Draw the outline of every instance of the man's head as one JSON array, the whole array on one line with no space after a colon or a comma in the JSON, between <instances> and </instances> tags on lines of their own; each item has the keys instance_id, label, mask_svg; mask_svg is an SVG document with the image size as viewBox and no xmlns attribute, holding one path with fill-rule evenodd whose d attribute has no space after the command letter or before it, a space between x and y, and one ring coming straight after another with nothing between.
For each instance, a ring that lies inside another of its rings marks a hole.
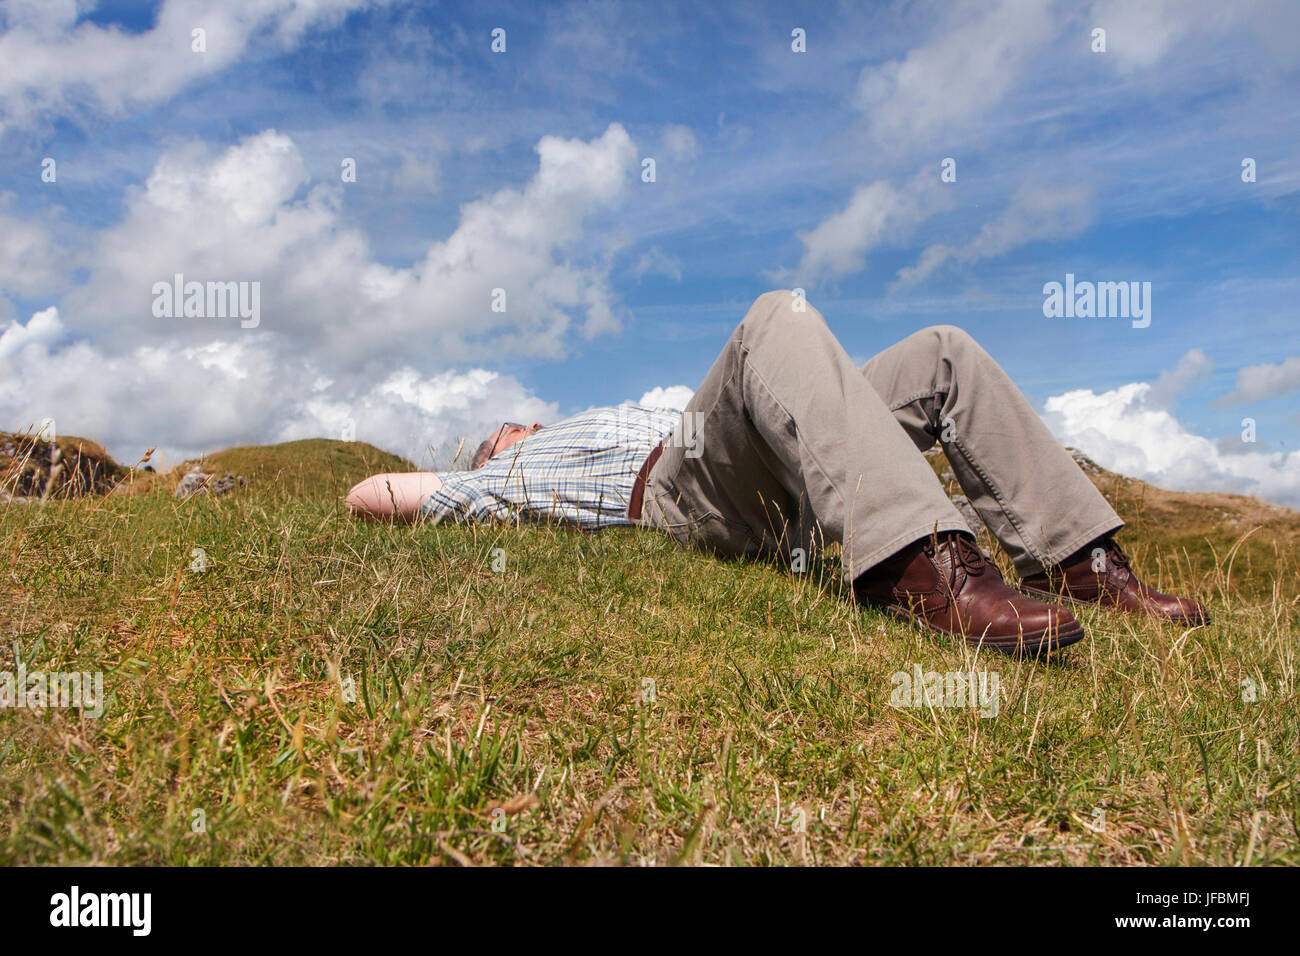
<instances>
[{"instance_id":1,"label":"man's head","mask_svg":"<svg viewBox=\"0 0 1300 956\"><path fill-rule=\"evenodd\" d=\"M528 426L507 422L491 434L480 444L472 460L471 467L475 469L482 467L490 459L524 438L540 430L543 426L539 423L535 422Z\"/></svg>"}]
</instances>

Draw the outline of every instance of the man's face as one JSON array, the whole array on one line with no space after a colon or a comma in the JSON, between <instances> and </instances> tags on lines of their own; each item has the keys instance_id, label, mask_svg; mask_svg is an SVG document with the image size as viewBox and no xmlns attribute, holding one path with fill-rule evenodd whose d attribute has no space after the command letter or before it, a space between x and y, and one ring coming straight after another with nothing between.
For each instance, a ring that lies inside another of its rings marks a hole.
<instances>
[{"instance_id":1,"label":"man's face","mask_svg":"<svg viewBox=\"0 0 1300 956\"><path fill-rule=\"evenodd\" d=\"M540 430L543 426L538 421L526 426L515 423L506 423L488 436L481 448L485 446L489 449L489 454L483 460L474 466L479 468L487 460L499 454L519 441Z\"/></svg>"}]
</instances>

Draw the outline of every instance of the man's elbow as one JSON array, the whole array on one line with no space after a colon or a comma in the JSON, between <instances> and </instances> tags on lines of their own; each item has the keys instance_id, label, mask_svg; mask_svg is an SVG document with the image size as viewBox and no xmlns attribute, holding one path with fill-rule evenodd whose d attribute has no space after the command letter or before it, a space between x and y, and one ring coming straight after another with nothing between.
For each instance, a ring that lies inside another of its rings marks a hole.
<instances>
[{"instance_id":1,"label":"man's elbow","mask_svg":"<svg viewBox=\"0 0 1300 956\"><path fill-rule=\"evenodd\" d=\"M437 474L424 472L376 474L362 480L350 490L344 500L345 507L352 515L369 520L397 520L412 521L419 517L420 507L428 497L442 487L442 482Z\"/></svg>"}]
</instances>

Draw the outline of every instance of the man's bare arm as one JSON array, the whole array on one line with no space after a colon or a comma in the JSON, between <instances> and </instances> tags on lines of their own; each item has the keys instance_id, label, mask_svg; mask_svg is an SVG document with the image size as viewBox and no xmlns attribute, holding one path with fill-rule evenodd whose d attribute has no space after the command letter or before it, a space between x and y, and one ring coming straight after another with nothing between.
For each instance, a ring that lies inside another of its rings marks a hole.
<instances>
[{"instance_id":1,"label":"man's bare arm","mask_svg":"<svg viewBox=\"0 0 1300 956\"><path fill-rule=\"evenodd\" d=\"M429 472L412 472L408 473L387 473L370 476L353 487L345 498L345 505L352 514L369 519L393 519L407 521L415 520L418 516L420 506L429 496L443 487L442 479L438 474Z\"/></svg>"}]
</instances>

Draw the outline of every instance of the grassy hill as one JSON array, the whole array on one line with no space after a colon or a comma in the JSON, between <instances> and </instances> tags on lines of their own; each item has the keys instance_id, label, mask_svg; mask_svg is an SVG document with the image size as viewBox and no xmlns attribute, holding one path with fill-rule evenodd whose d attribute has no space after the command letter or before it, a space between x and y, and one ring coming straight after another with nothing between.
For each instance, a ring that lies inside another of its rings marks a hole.
<instances>
[{"instance_id":1,"label":"grassy hill","mask_svg":"<svg viewBox=\"0 0 1300 956\"><path fill-rule=\"evenodd\" d=\"M652 532L618 529L594 536L545 527L422 527L354 522L338 504L342 492L363 473L411 466L366 447L320 441L220 452L206 466L254 479L229 496L175 500L161 475L125 494L0 507L0 670L102 672L107 704L99 719L66 709L0 708L0 863L720 863L1195 863L1300 863L1300 723L1296 708L1299 515L1238 496L1173 494L1096 469L1093 478L1131 524L1124 541L1151 583L1207 599L1215 623L1194 631L1092 611L1082 613L1090 637L1047 664L976 653L850 604L832 552L803 573L697 555ZM968 707L895 707L894 674L995 672L1002 691L995 717Z\"/></svg>"},{"instance_id":2,"label":"grassy hill","mask_svg":"<svg viewBox=\"0 0 1300 956\"><path fill-rule=\"evenodd\" d=\"M260 499L341 498L358 480L378 472L403 472L416 470L414 463L365 443L322 439L301 440L266 446L238 446L186 461L162 474L146 468L126 467L116 462L100 444L87 439L64 435L54 443L19 433L0 432L0 490L19 497L39 497L50 484L49 498L67 498L110 493L143 494L161 489L171 494L192 466L219 476L227 472L249 479L240 492ZM51 464L59 459L63 464L50 483ZM60 454L53 458L50 451L57 445Z\"/></svg>"},{"instance_id":3,"label":"grassy hill","mask_svg":"<svg viewBox=\"0 0 1300 956\"><path fill-rule=\"evenodd\" d=\"M368 475L380 472L404 472L416 470L416 466L404 458L383 451L367 443L320 439L308 439L267 446L246 446L234 447L182 463L162 475L152 476L138 472L133 476L134 492L146 492L161 486L172 492L192 466L219 476L227 472L247 478L249 483L240 492L261 499L341 498L357 482Z\"/></svg>"},{"instance_id":4,"label":"grassy hill","mask_svg":"<svg viewBox=\"0 0 1300 956\"><path fill-rule=\"evenodd\" d=\"M101 445L91 440L74 436L61 436L51 441L31 433L0 432L0 503L11 496L22 498L60 498L105 493L117 484L129 471L112 459Z\"/></svg>"}]
</instances>

